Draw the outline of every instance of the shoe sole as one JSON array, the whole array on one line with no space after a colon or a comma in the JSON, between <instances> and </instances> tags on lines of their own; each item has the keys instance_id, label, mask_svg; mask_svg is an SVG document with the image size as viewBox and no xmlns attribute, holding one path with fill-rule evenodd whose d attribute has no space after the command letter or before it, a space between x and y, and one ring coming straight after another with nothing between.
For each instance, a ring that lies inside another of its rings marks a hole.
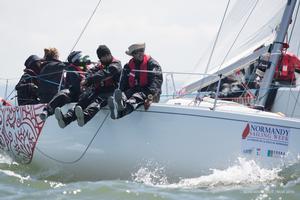
<instances>
[{"instance_id":1,"label":"shoe sole","mask_svg":"<svg viewBox=\"0 0 300 200\"><path fill-rule=\"evenodd\" d=\"M75 109L75 114L77 118L77 122L80 127L84 126L85 125L84 118L84 114L82 108L80 106L76 106Z\"/></svg>"},{"instance_id":2,"label":"shoe sole","mask_svg":"<svg viewBox=\"0 0 300 200\"><path fill-rule=\"evenodd\" d=\"M39 115L39 116L42 121L45 122L47 118L46 114L42 113Z\"/></svg>"},{"instance_id":3,"label":"shoe sole","mask_svg":"<svg viewBox=\"0 0 300 200\"><path fill-rule=\"evenodd\" d=\"M57 120L60 127L61 128L65 128L66 126L65 122L63 120L63 116L60 108L56 108L55 111L55 117Z\"/></svg>"},{"instance_id":4,"label":"shoe sole","mask_svg":"<svg viewBox=\"0 0 300 200\"><path fill-rule=\"evenodd\" d=\"M108 100L108 105L110 109L111 114L111 118L113 119L117 119L117 110L115 108L115 103L113 98L111 97L109 97Z\"/></svg>"},{"instance_id":5,"label":"shoe sole","mask_svg":"<svg viewBox=\"0 0 300 200\"><path fill-rule=\"evenodd\" d=\"M116 90L114 94L114 98L116 103L117 103L117 110L120 111L124 110L125 109L122 103L122 94L121 90Z\"/></svg>"}]
</instances>

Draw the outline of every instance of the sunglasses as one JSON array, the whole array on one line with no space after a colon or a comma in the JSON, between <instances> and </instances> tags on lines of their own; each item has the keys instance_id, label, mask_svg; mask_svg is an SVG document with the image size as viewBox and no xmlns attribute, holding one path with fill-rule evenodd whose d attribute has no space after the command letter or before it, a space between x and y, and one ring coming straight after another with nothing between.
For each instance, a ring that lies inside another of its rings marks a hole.
<instances>
[{"instance_id":1,"label":"sunglasses","mask_svg":"<svg viewBox=\"0 0 300 200\"><path fill-rule=\"evenodd\" d=\"M144 53L144 49L139 49L134 51L133 50L132 55L135 55L139 53Z\"/></svg>"}]
</instances>

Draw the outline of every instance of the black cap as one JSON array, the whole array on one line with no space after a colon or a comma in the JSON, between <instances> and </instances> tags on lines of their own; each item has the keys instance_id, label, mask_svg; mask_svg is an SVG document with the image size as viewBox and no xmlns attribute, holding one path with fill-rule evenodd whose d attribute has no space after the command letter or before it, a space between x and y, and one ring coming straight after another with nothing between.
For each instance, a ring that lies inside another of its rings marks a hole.
<instances>
[{"instance_id":1,"label":"black cap","mask_svg":"<svg viewBox=\"0 0 300 200\"><path fill-rule=\"evenodd\" d=\"M97 50L97 55L99 59L102 57L107 55L111 55L111 51L110 50L106 45L99 45L98 49Z\"/></svg>"},{"instance_id":2,"label":"black cap","mask_svg":"<svg viewBox=\"0 0 300 200\"><path fill-rule=\"evenodd\" d=\"M26 59L26 60L24 64L26 67L27 68L33 67L31 66L37 61L43 60L41 58L36 55L32 55L30 56Z\"/></svg>"}]
</instances>

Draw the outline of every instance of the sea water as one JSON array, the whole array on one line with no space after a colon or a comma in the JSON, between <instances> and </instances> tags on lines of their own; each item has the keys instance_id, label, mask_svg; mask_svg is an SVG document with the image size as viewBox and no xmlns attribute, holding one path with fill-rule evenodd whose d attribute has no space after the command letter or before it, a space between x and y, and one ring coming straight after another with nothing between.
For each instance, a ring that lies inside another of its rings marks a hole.
<instances>
[{"instance_id":1,"label":"sea water","mask_svg":"<svg viewBox=\"0 0 300 200\"><path fill-rule=\"evenodd\" d=\"M224 170L215 169L211 169L208 175L186 179L182 179L176 182L170 182L164 174L164 168L152 169L145 167L133 172L130 180L88 181L64 181L57 177L53 180L47 180L47 176L48 172L39 171L25 166L21 166L13 162L7 157L0 155L0 199L11 200L19 199L26 200L47 199L52 200L75 199L86 200L90 199L121 200L143 199L148 200L210 200L214 199L221 200L249 199L254 200L300 200L300 163L296 163L290 166L279 169L265 169L261 168L253 161L248 161L242 158L238 158L235 164Z\"/></svg>"}]
</instances>

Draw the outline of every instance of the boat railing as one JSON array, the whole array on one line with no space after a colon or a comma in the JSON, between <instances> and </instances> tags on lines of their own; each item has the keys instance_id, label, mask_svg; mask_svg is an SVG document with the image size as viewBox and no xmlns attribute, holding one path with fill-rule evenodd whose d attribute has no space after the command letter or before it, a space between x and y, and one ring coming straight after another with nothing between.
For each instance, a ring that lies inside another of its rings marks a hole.
<instances>
[{"instance_id":1,"label":"boat railing","mask_svg":"<svg viewBox=\"0 0 300 200\"><path fill-rule=\"evenodd\" d=\"M199 80L200 79L206 76L218 76L220 75L203 73L182 72L162 71L164 72L158 71L138 70L132 70L135 72L140 72L151 73L162 74L164 77L164 85L163 90L164 88L166 93L165 95L173 97L171 98L176 98L181 95L179 94L180 92L179 88L181 89L184 85L185 83L184 78L178 78L178 76L186 76L190 77L193 76L197 76Z\"/></svg>"},{"instance_id":2,"label":"boat railing","mask_svg":"<svg viewBox=\"0 0 300 200\"><path fill-rule=\"evenodd\" d=\"M182 89L178 90L179 89L177 88L182 88L184 84L183 82L180 87L176 85L178 85L177 81L175 80L175 76L198 76L199 80L200 79L206 76L217 76L219 77L218 82L216 93L214 96L215 102L214 100L214 105L212 109L215 110L216 105L219 95L221 83L222 75L220 74L213 74L201 73L181 72L174 72L166 71L162 72L158 71L138 70L132 70L136 72L154 73L158 73L163 75L164 77L164 83L165 87L163 87L163 94L161 95L163 99L169 99L170 97L174 99L174 98L178 98L182 96L180 93L182 92ZM194 95L195 100L197 100L199 96L198 94L196 95ZM170 93L170 89L169 85L172 85L171 86L171 95ZM171 83L172 84L169 84L169 79Z\"/></svg>"},{"instance_id":3,"label":"boat railing","mask_svg":"<svg viewBox=\"0 0 300 200\"><path fill-rule=\"evenodd\" d=\"M252 81L248 81L247 84L242 84L242 82L240 79L241 85L241 89L234 92L233 96L224 96L221 91L222 87L222 79L225 77L221 74L213 74L182 72L171 72L167 71L161 72L151 72L143 70L135 70L140 72L157 73L162 73L164 77L164 84L163 91L161 96L163 100L173 99L178 98L186 98L184 97L192 98L196 105L200 105L196 103L202 101L203 97L208 96L214 99L212 110L215 110L218 100L229 101L235 102L241 104L248 106L254 106L256 98L255 93L256 89L250 89L247 85ZM197 92L190 94L186 94L184 91L184 84L179 81L179 85L177 79L178 76L186 76L190 77L195 76L199 79L209 76L214 76L218 77L215 87L210 89L208 88L205 90L200 90ZM257 83L254 80L253 83Z\"/></svg>"},{"instance_id":4,"label":"boat railing","mask_svg":"<svg viewBox=\"0 0 300 200\"><path fill-rule=\"evenodd\" d=\"M195 102L200 101L203 96L209 96L215 99L213 110L218 100L232 101L249 106L253 106L255 102L256 98L255 93L257 89L251 89L246 86L241 90L235 92L245 94L247 95L233 95L233 97L227 96L222 95L222 83L221 81L223 77L220 75L213 74L195 73L186 72L158 71L136 70L135 71L150 73L158 73L163 75L163 84L161 98L161 103L168 100L182 97L194 99ZM189 94L185 94L183 90L187 80L192 79L192 77L196 77L194 79L200 80L202 78L209 76L219 76L217 84L213 88L209 88L203 92L203 90ZM8 79L0 78L0 82L4 91L3 99L10 101L16 97L16 93L14 89L14 85L11 84L19 79ZM77 73L79 72L63 70L59 83L56 83L59 92L63 87L64 78L66 75L66 73ZM46 81L44 75L35 77L41 80ZM275 89L282 86L274 86L267 89ZM53 82L47 81L51 84ZM8 91L12 88L11 92Z\"/></svg>"},{"instance_id":5,"label":"boat railing","mask_svg":"<svg viewBox=\"0 0 300 200\"><path fill-rule=\"evenodd\" d=\"M158 71L136 70L134 70L139 72L154 73L158 73L163 75L163 82L161 98L163 100L178 98L180 93L180 88L182 88L185 83L186 77L197 76L197 79L201 79L203 77L207 76L211 76L211 74L197 73L185 72L181 72L163 71L165 72ZM33 77L28 77L31 78L37 78L37 79L42 81L47 82L50 84L55 84L57 87L58 92L63 89L64 81L65 78L67 73L79 73L79 72L67 70L63 70L62 72L53 72L48 74L44 74ZM8 100L16 100L16 95L17 97L16 92L14 87L19 79L20 78L13 78L9 79L1 78L0 83L5 86L4 92L3 99ZM54 82L50 80L47 80L46 77L50 75L54 75L55 74L61 74L60 80L59 83ZM195 94L187 94L187 96L194 96L195 98ZM11 92L9 93L10 88ZM84 72L80 72L81 74Z\"/></svg>"}]
</instances>

